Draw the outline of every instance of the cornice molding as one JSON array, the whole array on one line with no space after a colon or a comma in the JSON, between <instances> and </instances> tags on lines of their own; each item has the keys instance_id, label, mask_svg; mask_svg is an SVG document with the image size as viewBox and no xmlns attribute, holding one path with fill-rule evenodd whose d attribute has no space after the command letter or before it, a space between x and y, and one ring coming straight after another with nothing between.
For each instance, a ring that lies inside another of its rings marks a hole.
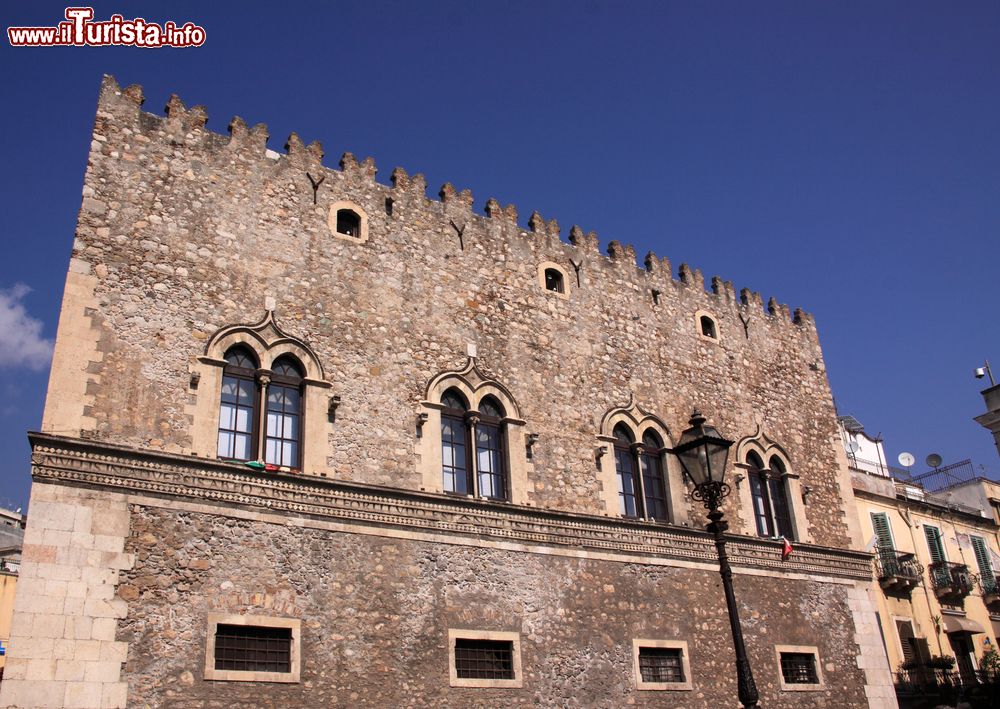
<instances>
[{"instance_id":1,"label":"cornice molding","mask_svg":"<svg viewBox=\"0 0 1000 709\"><path fill-rule=\"evenodd\" d=\"M257 473L237 464L145 450L87 440L31 433L33 480L51 482L175 500L256 509L267 512L424 533L457 535L473 543L480 540L521 544L540 552L553 547L593 551L631 561L637 556L710 564L718 563L711 535L699 530L531 508L435 494L331 481L326 479L283 473ZM728 549L732 566L773 572L861 580L871 580L871 554L798 543L791 559L781 561L781 544L771 540L729 535Z\"/></svg>"}]
</instances>

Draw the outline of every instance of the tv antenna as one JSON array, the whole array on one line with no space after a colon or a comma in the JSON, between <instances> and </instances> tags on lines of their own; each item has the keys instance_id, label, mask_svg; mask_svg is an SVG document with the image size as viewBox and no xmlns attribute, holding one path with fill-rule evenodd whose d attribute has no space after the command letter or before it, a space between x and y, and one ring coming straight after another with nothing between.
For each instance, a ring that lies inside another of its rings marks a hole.
<instances>
[{"instance_id":1,"label":"tv antenna","mask_svg":"<svg viewBox=\"0 0 1000 709\"><path fill-rule=\"evenodd\" d=\"M942 457L938 454L932 453L926 457L925 461L927 465L932 468L936 469L940 466L943 461Z\"/></svg>"},{"instance_id":2,"label":"tv antenna","mask_svg":"<svg viewBox=\"0 0 1000 709\"><path fill-rule=\"evenodd\" d=\"M903 451L905 452L900 453L898 457L898 461L904 468L909 468L915 464L915 457L911 453Z\"/></svg>"}]
</instances>

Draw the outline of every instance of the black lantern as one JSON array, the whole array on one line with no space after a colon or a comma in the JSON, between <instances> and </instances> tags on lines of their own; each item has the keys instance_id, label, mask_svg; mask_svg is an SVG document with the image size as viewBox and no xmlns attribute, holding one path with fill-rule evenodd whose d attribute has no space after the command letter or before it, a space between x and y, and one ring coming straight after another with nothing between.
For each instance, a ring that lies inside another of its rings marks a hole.
<instances>
[{"instance_id":1,"label":"black lantern","mask_svg":"<svg viewBox=\"0 0 1000 709\"><path fill-rule=\"evenodd\" d=\"M689 421L690 427L683 432L677 446L672 450L678 457L684 470L696 487L708 483L722 484L729 450L733 442L723 438L714 426L706 424L706 418L696 408Z\"/></svg>"}]
</instances>

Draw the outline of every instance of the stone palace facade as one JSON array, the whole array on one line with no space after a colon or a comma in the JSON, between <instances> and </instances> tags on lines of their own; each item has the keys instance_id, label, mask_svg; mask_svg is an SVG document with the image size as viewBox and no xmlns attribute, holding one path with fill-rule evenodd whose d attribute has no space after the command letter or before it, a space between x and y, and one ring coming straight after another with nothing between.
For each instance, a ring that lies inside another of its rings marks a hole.
<instances>
[{"instance_id":1,"label":"stone palace facade","mask_svg":"<svg viewBox=\"0 0 1000 709\"><path fill-rule=\"evenodd\" d=\"M395 169L389 186L375 181L375 163L344 154L338 170L322 165L323 149L291 135L282 155L267 148L267 127L232 119L227 137L206 130L206 112L172 97L162 118L142 111L142 88L102 84L41 432L31 434L33 488L1 707L717 707L737 704L733 649L714 546L672 448L696 406L730 440L730 548L747 647L764 707L895 707L872 597L872 555L857 551L860 524L813 318L714 277L707 292L701 272L650 254L640 268L633 248L613 241L602 254L596 236L574 226L562 241L559 224L533 213L524 228L514 207L488 200L482 215L472 212L472 195L445 184L438 200L427 199L424 176ZM796 548L784 561L780 535Z\"/></svg>"}]
</instances>

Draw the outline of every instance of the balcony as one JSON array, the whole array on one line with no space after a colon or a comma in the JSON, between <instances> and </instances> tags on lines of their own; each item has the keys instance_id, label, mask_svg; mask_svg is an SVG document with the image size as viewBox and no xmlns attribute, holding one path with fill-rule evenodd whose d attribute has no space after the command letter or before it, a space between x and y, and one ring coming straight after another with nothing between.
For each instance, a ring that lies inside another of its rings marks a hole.
<instances>
[{"instance_id":1,"label":"balcony","mask_svg":"<svg viewBox=\"0 0 1000 709\"><path fill-rule=\"evenodd\" d=\"M967 596L972 592L976 579L974 575L970 573L967 565L948 562L937 562L931 564L928 568L931 581L936 596L940 601L951 602L959 601Z\"/></svg>"},{"instance_id":2,"label":"balcony","mask_svg":"<svg viewBox=\"0 0 1000 709\"><path fill-rule=\"evenodd\" d=\"M902 594L908 594L921 581L923 573L923 566L918 562L913 553L903 553L887 548L879 548L875 562L880 586L887 592Z\"/></svg>"},{"instance_id":3,"label":"balcony","mask_svg":"<svg viewBox=\"0 0 1000 709\"><path fill-rule=\"evenodd\" d=\"M980 590L982 594L984 604L988 606L996 605L1000 605L1000 577L996 576L988 577L985 576L980 578L979 583Z\"/></svg>"}]
</instances>

